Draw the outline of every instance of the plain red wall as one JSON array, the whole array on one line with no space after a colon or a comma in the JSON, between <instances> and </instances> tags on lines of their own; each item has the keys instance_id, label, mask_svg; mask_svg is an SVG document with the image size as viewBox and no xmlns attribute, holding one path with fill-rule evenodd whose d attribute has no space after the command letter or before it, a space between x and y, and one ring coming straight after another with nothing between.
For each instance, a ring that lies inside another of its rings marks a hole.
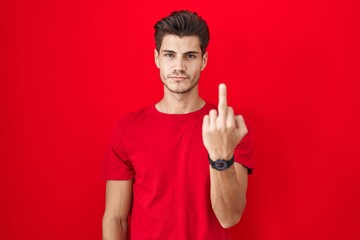
<instances>
[{"instance_id":1,"label":"plain red wall","mask_svg":"<svg viewBox=\"0 0 360 240\"><path fill-rule=\"evenodd\" d=\"M0 184L0 239L101 239L101 221L104 205L104 182L100 178L101 167L110 132L116 119L143 106L158 101L162 95L162 86L158 77L158 71L153 62L153 23L176 9L188 9L199 12L207 21L212 32L209 50L209 63L201 78L200 91L204 98L213 102L217 102L217 84L227 82L229 90L229 102L251 122L256 148L256 169L249 179L248 204L240 224L232 230L234 239L262 240L281 239L339 239L360 240L360 187L359 174L360 146L359 81L360 3L355 0L315 1L267 0L251 1L65 1L1 1L0 6Z\"/></svg>"}]
</instances>

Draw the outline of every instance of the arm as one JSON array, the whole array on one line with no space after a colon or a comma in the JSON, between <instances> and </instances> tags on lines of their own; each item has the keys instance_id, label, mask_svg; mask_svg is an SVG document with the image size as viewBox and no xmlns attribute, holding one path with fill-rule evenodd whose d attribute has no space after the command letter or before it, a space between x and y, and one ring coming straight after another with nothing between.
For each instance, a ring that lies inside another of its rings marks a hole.
<instances>
[{"instance_id":1,"label":"arm","mask_svg":"<svg viewBox=\"0 0 360 240\"><path fill-rule=\"evenodd\" d=\"M120 180L122 181L109 180L106 184L106 193L105 210L102 223L102 240L126 240L128 235L127 231L128 225L127 220L131 205L132 193L132 188L133 180Z\"/></svg>"},{"instance_id":2,"label":"arm","mask_svg":"<svg viewBox=\"0 0 360 240\"><path fill-rule=\"evenodd\" d=\"M211 201L213 210L223 228L227 228L231 227L235 225L239 222L246 204L247 179L248 175L246 168L240 164L234 163L230 168L220 172L216 170L211 168L210 170L211 190L210 188L211 196Z\"/></svg>"},{"instance_id":3,"label":"arm","mask_svg":"<svg viewBox=\"0 0 360 240\"><path fill-rule=\"evenodd\" d=\"M212 160L223 159L231 159L234 154L236 147L247 133L247 129L243 117L239 115L235 116L232 108L227 105L226 94L226 86L220 83L219 90L219 100L218 111L212 110L204 117L203 126L203 141L209 155ZM246 204L247 176L247 169L238 163L234 163L231 167L223 171L218 171L210 167L211 199L212 207L221 225L225 228L231 227L238 223L240 219Z\"/></svg>"}]
</instances>

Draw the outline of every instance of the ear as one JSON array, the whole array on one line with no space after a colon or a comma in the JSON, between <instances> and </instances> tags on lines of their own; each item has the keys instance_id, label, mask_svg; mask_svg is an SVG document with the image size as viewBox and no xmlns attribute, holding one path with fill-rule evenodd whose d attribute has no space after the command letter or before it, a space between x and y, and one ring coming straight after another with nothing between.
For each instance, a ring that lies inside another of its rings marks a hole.
<instances>
[{"instance_id":1,"label":"ear","mask_svg":"<svg viewBox=\"0 0 360 240\"><path fill-rule=\"evenodd\" d=\"M155 63L158 68L160 68L159 63L159 54L157 50L155 48L154 51L154 57Z\"/></svg>"},{"instance_id":2,"label":"ear","mask_svg":"<svg viewBox=\"0 0 360 240\"><path fill-rule=\"evenodd\" d=\"M203 55L202 60L201 70L202 72L205 68L207 64L208 58L208 52L207 52Z\"/></svg>"}]
</instances>

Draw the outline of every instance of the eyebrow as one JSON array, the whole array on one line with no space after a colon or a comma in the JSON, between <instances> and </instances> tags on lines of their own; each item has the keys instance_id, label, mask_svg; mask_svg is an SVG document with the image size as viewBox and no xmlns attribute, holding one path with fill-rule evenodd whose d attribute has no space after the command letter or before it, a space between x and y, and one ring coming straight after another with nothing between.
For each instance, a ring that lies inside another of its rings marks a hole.
<instances>
[{"instance_id":1,"label":"eyebrow","mask_svg":"<svg viewBox=\"0 0 360 240\"><path fill-rule=\"evenodd\" d=\"M183 55L190 54L201 54L197 51L190 51L183 53ZM166 50L162 50L162 52L170 53L175 54L177 53L175 51L164 49Z\"/></svg>"},{"instance_id":2,"label":"eyebrow","mask_svg":"<svg viewBox=\"0 0 360 240\"><path fill-rule=\"evenodd\" d=\"M197 51L187 51L189 52L185 52L184 54L201 54Z\"/></svg>"}]
</instances>

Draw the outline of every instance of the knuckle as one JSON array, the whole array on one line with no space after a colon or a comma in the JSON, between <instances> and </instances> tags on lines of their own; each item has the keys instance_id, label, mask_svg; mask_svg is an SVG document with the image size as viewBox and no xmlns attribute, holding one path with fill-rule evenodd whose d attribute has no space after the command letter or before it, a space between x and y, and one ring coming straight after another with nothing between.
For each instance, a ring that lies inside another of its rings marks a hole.
<instances>
[{"instance_id":1,"label":"knuckle","mask_svg":"<svg viewBox=\"0 0 360 240\"><path fill-rule=\"evenodd\" d=\"M242 135L244 136L248 134L248 130L249 129L245 128L243 129L242 130Z\"/></svg>"},{"instance_id":2,"label":"knuckle","mask_svg":"<svg viewBox=\"0 0 360 240\"><path fill-rule=\"evenodd\" d=\"M211 136L215 135L213 134L216 133L216 129L212 127L211 127L207 130L207 134L210 136Z\"/></svg>"},{"instance_id":3,"label":"knuckle","mask_svg":"<svg viewBox=\"0 0 360 240\"><path fill-rule=\"evenodd\" d=\"M248 132L248 129L246 129L248 128L244 129L245 136Z\"/></svg>"},{"instance_id":4,"label":"knuckle","mask_svg":"<svg viewBox=\"0 0 360 240\"><path fill-rule=\"evenodd\" d=\"M244 119L242 115L237 115L237 118L242 121L244 121Z\"/></svg>"},{"instance_id":5,"label":"knuckle","mask_svg":"<svg viewBox=\"0 0 360 240\"><path fill-rule=\"evenodd\" d=\"M233 121L229 121L227 124L227 128L231 130L235 129L235 122Z\"/></svg>"},{"instance_id":6,"label":"knuckle","mask_svg":"<svg viewBox=\"0 0 360 240\"><path fill-rule=\"evenodd\" d=\"M227 131L227 127L223 124L219 124L218 126L217 124L217 130L222 133L226 132Z\"/></svg>"},{"instance_id":7,"label":"knuckle","mask_svg":"<svg viewBox=\"0 0 360 240\"><path fill-rule=\"evenodd\" d=\"M218 130L223 132L224 130L225 132L226 128L224 125L219 125L221 126L218 126L217 130L218 128Z\"/></svg>"},{"instance_id":8,"label":"knuckle","mask_svg":"<svg viewBox=\"0 0 360 240\"><path fill-rule=\"evenodd\" d=\"M209 111L209 115L216 115L217 113L218 112L214 109L212 109Z\"/></svg>"},{"instance_id":9,"label":"knuckle","mask_svg":"<svg viewBox=\"0 0 360 240\"><path fill-rule=\"evenodd\" d=\"M212 109L208 112L211 113L216 113L217 112L216 109Z\"/></svg>"}]
</instances>

